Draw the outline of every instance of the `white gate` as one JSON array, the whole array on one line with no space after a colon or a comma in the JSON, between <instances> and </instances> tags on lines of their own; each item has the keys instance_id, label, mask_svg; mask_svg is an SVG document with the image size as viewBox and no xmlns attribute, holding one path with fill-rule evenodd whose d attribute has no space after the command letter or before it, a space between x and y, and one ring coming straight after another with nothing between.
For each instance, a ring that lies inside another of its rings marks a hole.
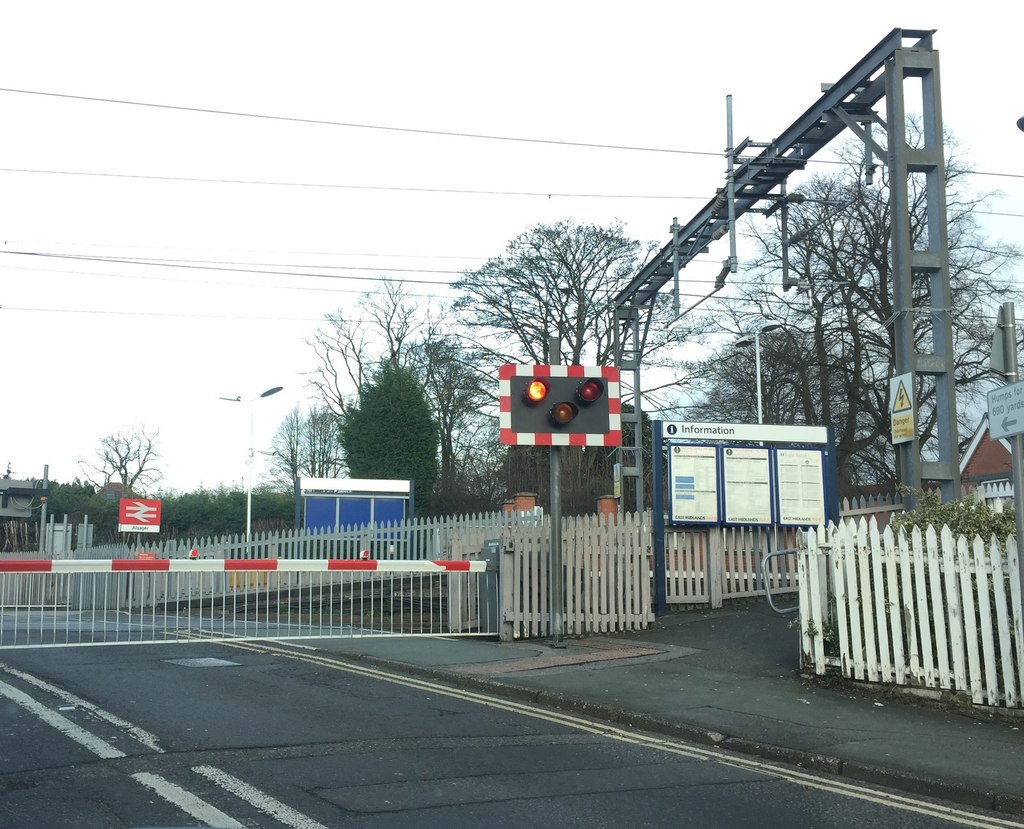
<instances>
[{"instance_id":1,"label":"white gate","mask_svg":"<svg viewBox=\"0 0 1024 829\"><path fill-rule=\"evenodd\" d=\"M767 572L761 567L765 556L796 547L797 530L791 528L699 527L681 529L671 528L665 531L666 597L668 605L707 604L713 608L721 607L724 600L764 596L767 588L772 594L797 592L797 563L795 554L774 555L771 568Z\"/></svg>"},{"instance_id":2,"label":"white gate","mask_svg":"<svg viewBox=\"0 0 1024 829\"><path fill-rule=\"evenodd\" d=\"M149 559L39 560L0 560L0 648L178 642L199 639L280 639L416 635L497 635L499 615L496 572L488 572L486 561L421 561L238 559Z\"/></svg>"},{"instance_id":3,"label":"white gate","mask_svg":"<svg viewBox=\"0 0 1024 829\"><path fill-rule=\"evenodd\" d=\"M563 519L562 540L564 632L569 635L622 632L644 629L653 621L649 523L643 515L624 514L611 521L602 515ZM550 519L546 518L541 524L516 526L510 529L501 567L503 602L503 639L546 637L551 634L550 591Z\"/></svg>"}]
</instances>

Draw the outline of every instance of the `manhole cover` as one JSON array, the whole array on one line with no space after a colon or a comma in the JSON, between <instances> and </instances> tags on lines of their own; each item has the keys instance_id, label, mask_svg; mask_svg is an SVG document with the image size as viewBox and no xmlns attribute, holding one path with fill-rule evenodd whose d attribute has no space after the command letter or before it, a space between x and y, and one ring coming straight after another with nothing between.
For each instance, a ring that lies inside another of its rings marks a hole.
<instances>
[{"instance_id":1,"label":"manhole cover","mask_svg":"<svg viewBox=\"0 0 1024 829\"><path fill-rule=\"evenodd\" d=\"M184 658L178 659L163 660L169 663L189 667L209 667L232 666L238 666L241 664L232 661L216 658Z\"/></svg>"}]
</instances>

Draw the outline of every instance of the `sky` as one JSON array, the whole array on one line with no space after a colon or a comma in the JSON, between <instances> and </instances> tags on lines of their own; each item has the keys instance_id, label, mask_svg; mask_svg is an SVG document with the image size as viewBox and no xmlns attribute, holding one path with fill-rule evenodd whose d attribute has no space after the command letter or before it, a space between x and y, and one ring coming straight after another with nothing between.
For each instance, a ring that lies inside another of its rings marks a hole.
<instances>
[{"instance_id":1,"label":"sky","mask_svg":"<svg viewBox=\"0 0 1024 829\"><path fill-rule=\"evenodd\" d=\"M771 141L818 99L822 83L839 79L894 28L937 30L944 121L975 170L977 188L1004 193L979 220L991 237L1019 243L1024 235L1024 98L1017 41L1024 8L1001 2L899 2L854 7L847 4L733 2L727 6L646 0L491 3L471 2L37 2L7 7L0 53L0 366L0 472L67 482L80 475L104 436L135 429L156 432L163 489L181 491L244 483L249 446L255 447L254 481L264 475L271 437L290 409L314 401L309 379L317 364L310 341L328 312L359 320L358 298L388 273L425 306L440 310L453 296L449 283L504 251L507 241L541 222L623 223L628 236L664 246L674 216L685 224L725 182L726 96L732 95L735 137ZM706 294L729 250L725 241L685 270L683 294Z\"/></svg>"}]
</instances>

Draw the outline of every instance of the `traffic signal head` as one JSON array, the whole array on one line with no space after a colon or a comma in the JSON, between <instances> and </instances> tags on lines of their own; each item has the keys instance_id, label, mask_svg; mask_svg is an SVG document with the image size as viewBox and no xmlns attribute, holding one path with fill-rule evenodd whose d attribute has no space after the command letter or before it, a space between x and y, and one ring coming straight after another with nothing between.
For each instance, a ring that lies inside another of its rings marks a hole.
<instances>
[{"instance_id":1,"label":"traffic signal head","mask_svg":"<svg viewBox=\"0 0 1024 829\"><path fill-rule=\"evenodd\" d=\"M612 446L621 444L621 430L618 369L612 368L576 366L525 366L503 365L499 373L501 398L501 441L507 444L558 445L595 445Z\"/></svg>"}]
</instances>

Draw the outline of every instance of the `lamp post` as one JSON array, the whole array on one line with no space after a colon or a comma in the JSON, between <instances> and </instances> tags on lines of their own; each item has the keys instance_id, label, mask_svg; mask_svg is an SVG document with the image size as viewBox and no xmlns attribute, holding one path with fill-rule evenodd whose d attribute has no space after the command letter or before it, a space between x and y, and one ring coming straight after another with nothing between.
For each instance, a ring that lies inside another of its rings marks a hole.
<instances>
[{"instance_id":1,"label":"lamp post","mask_svg":"<svg viewBox=\"0 0 1024 829\"><path fill-rule=\"evenodd\" d=\"M257 397L247 401L250 405L250 428L248 456L248 469L246 493L246 530L245 545L246 555L248 555L251 541L252 491L252 471L254 456L254 411L251 404L258 400L269 397L283 390L283 386L278 386L267 389ZM244 402L241 396L222 397L219 399L231 402Z\"/></svg>"},{"instance_id":2,"label":"lamp post","mask_svg":"<svg viewBox=\"0 0 1024 829\"><path fill-rule=\"evenodd\" d=\"M774 322L768 322L749 333L742 336L736 340L736 345L743 347L753 344L755 353L755 378L757 409L757 424L763 423L762 386L760 351L760 336L764 333L782 328L782 323Z\"/></svg>"}]
</instances>

